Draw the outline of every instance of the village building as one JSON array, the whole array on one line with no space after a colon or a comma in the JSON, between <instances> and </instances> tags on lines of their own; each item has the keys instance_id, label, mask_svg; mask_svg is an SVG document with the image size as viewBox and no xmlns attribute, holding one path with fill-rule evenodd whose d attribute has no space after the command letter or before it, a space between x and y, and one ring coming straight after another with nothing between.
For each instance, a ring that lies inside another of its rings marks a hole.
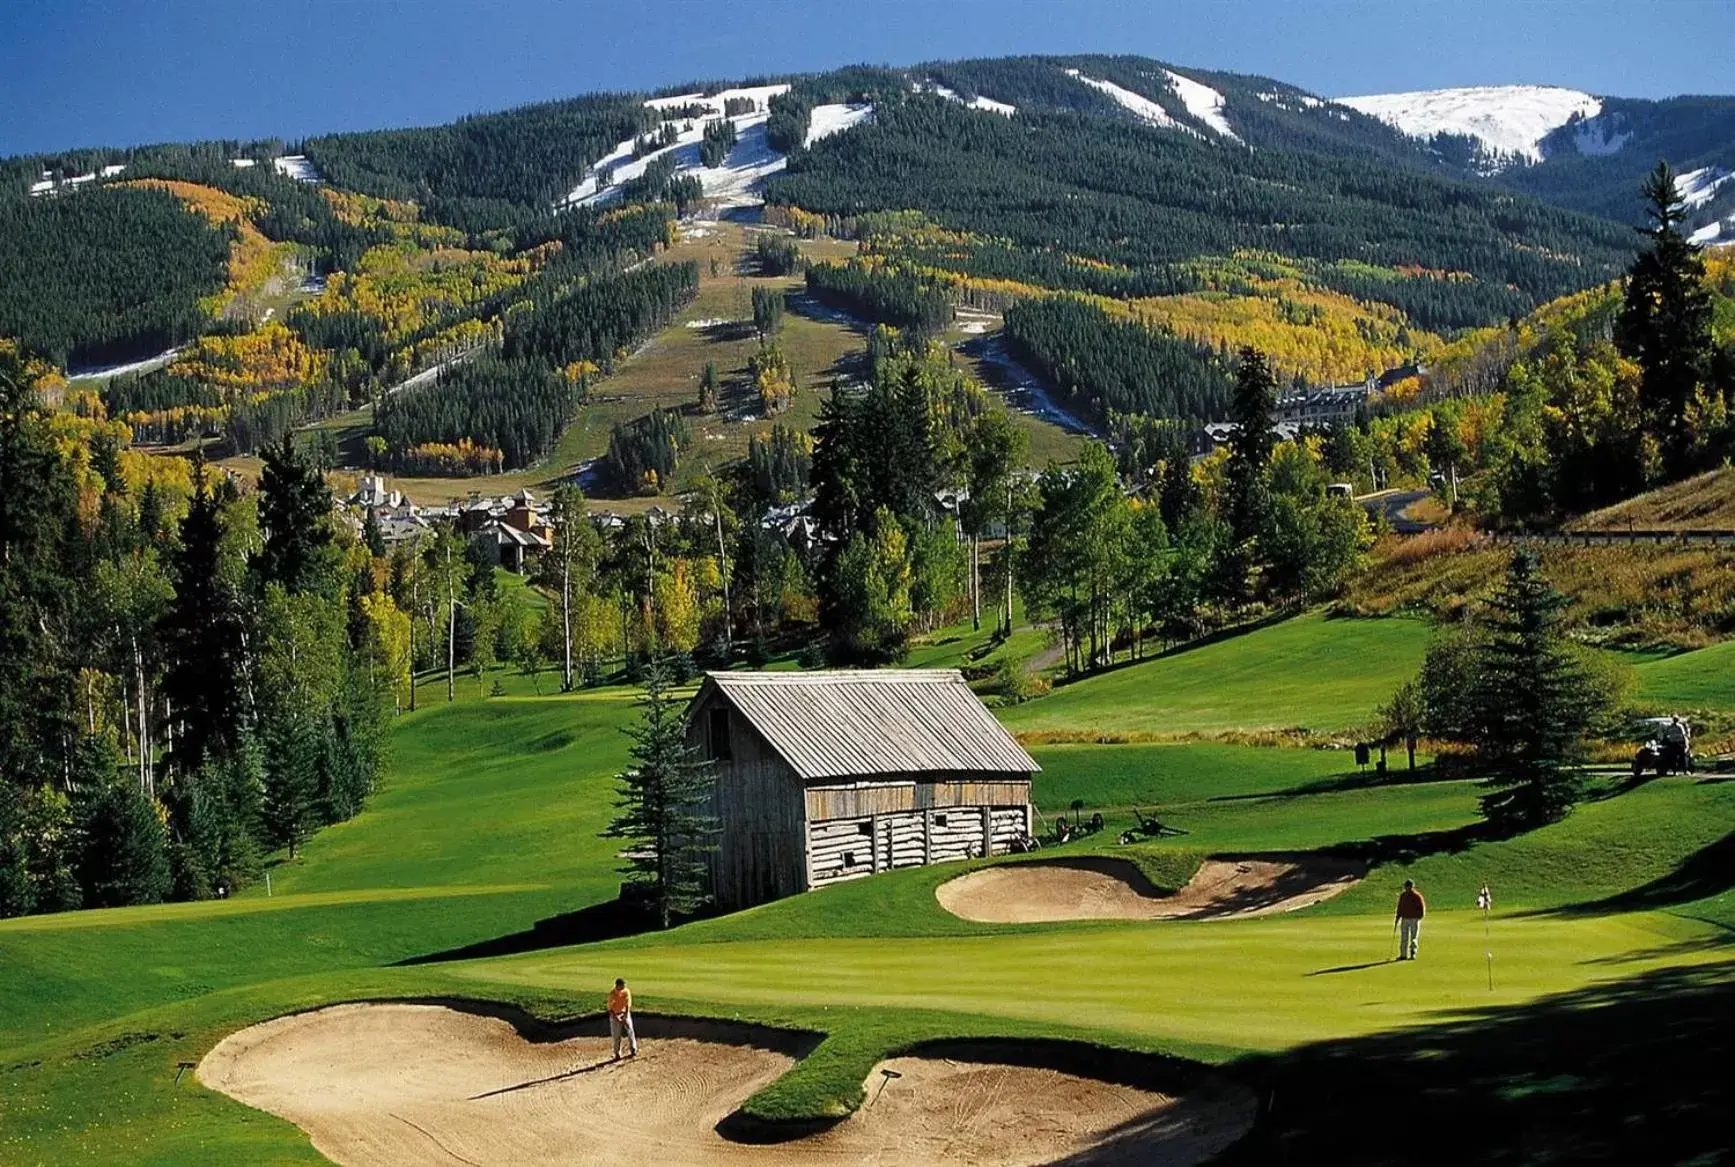
<instances>
[{"instance_id":1,"label":"village building","mask_svg":"<svg viewBox=\"0 0 1735 1167\"><path fill-rule=\"evenodd\" d=\"M972 692L956 669L785 673L745 672L710 673L686 713L687 742L715 766L716 780L711 809L721 830L712 864L713 890L721 907L739 908L873 873L1006 852L1031 833L1030 780L1040 768Z\"/></svg>"}]
</instances>

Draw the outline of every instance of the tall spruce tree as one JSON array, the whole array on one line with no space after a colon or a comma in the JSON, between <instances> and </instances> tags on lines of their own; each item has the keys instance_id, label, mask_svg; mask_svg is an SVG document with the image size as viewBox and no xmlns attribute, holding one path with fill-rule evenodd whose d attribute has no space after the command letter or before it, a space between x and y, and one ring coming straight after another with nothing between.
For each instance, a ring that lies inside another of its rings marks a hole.
<instances>
[{"instance_id":1,"label":"tall spruce tree","mask_svg":"<svg viewBox=\"0 0 1735 1167\"><path fill-rule=\"evenodd\" d=\"M332 533L328 522L333 502L330 491L317 465L286 435L280 445L264 447L260 486L259 518L265 541L254 565L262 583L279 583L290 593L328 590L334 581L335 567Z\"/></svg>"},{"instance_id":2,"label":"tall spruce tree","mask_svg":"<svg viewBox=\"0 0 1735 1167\"><path fill-rule=\"evenodd\" d=\"M627 841L621 873L627 877L627 895L643 904L665 930L677 915L691 914L709 901L709 858L715 847L716 822L706 811L715 780L710 762L700 759L686 741L682 705L669 695L667 673L655 662L646 671L638 725L626 730L633 742L631 768L618 775L618 813L602 835Z\"/></svg>"},{"instance_id":3,"label":"tall spruce tree","mask_svg":"<svg viewBox=\"0 0 1735 1167\"><path fill-rule=\"evenodd\" d=\"M1621 352L1638 363L1642 371L1640 398L1648 430L1660 446L1666 475L1678 478L1694 469L1694 452L1700 435L1694 432L1689 412L1709 376L1714 351L1712 333L1713 306L1705 281L1706 271L1698 249L1679 229L1686 212L1672 170L1662 161L1641 188L1652 225L1646 232L1651 242L1629 268L1622 308L1616 323L1616 339Z\"/></svg>"},{"instance_id":4,"label":"tall spruce tree","mask_svg":"<svg viewBox=\"0 0 1735 1167\"><path fill-rule=\"evenodd\" d=\"M1535 554L1520 549L1513 557L1503 586L1491 602L1483 637L1473 644L1465 725L1487 793L1481 798L1482 812L1492 822L1528 828L1561 818L1581 796L1586 735L1612 704L1612 698L1560 635L1560 615L1566 601L1540 574Z\"/></svg>"},{"instance_id":5,"label":"tall spruce tree","mask_svg":"<svg viewBox=\"0 0 1735 1167\"><path fill-rule=\"evenodd\" d=\"M1277 440L1271 415L1276 399L1276 377L1263 353L1249 347L1241 351L1229 416L1235 427L1229 439L1221 515L1228 525L1230 537L1221 543L1213 570L1214 591L1224 601L1236 607L1255 597L1254 573L1263 555L1259 543L1269 532L1273 507L1270 474L1271 456Z\"/></svg>"},{"instance_id":6,"label":"tall spruce tree","mask_svg":"<svg viewBox=\"0 0 1735 1167\"><path fill-rule=\"evenodd\" d=\"M164 624L169 655L163 684L177 721L173 763L185 775L197 770L209 755L230 748L241 728L240 673L243 667L243 621L237 597L232 594L223 564L223 533L218 505L209 491L204 463L199 459L193 469L194 491L180 529L180 544L171 564L174 593Z\"/></svg>"}]
</instances>

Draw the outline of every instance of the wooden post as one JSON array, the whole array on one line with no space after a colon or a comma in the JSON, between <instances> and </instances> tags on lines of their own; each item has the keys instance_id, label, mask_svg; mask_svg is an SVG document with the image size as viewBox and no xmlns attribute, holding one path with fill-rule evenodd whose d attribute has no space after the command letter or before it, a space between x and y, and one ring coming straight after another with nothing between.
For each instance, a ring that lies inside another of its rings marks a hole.
<instances>
[{"instance_id":1,"label":"wooden post","mask_svg":"<svg viewBox=\"0 0 1735 1167\"><path fill-rule=\"evenodd\" d=\"M879 830L880 818L877 814L870 817L870 846L871 870L873 874L877 874L881 871L879 857Z\"/></svg>"},{"instance_id":2,"label":"wooden post","mask_svg":"<svg viewBox=\"0 0 1735 1167\"><path fill-rule=\"evenodd\" d=\"M933 812L930 808L923 811L923 825L924 843L923 866L931 865L933 861L932 831L933 821Z\"/></svg>"},{"instance_id":3,"label":"wooden post","mask_svg":"<svg viewBox=\"0 0 1735 1167\"><path fill-rule=\"evenodd\" d=\"M982 839L982 857L987 858L992 852L992 831L991 808L985 805L981 807Z\"/></svg>"}]
</instances>

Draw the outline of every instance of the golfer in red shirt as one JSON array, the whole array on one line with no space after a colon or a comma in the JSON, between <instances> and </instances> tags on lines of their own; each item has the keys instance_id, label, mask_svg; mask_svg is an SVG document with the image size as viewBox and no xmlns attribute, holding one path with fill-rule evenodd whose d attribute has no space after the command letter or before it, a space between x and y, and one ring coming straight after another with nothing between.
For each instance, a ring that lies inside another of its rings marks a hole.
<instances>
[{"instance_id":1,"label":"golfer in red shirt","mask_svg":"<svg viewBox=\"0 0 1735 1167\"><path fill-rule=\"evenodd\" d=\"M1416 959L1419 942L1419 933L1422 920L1425 914L1425 902L1421 894L1417 891L1413 880L1406 879L1396 905L1395 922L1399 932L1399 960Z\"/></svg>"}]
</instances>

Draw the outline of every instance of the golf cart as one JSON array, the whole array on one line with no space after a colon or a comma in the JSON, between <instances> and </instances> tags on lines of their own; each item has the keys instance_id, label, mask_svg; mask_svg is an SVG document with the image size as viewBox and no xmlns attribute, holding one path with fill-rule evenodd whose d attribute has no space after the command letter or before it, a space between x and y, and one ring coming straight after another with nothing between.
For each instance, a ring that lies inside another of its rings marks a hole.
<instances>
[{"instance_id":1,"label":"golf cart","mask_svg":"<svg viewBox=\"0 0 1735 1167\"><path fill-rule=\"evenodd\" d=\"M1651 735L1636 751L1632 762L1632 777L1638 779L1648 771L1658 776L1693 772L1693 760L1691 741L1691 730L1686 720L1678 716L1641 718L1641 724L1647 728Z\"/></svg>"}]
</instances>

